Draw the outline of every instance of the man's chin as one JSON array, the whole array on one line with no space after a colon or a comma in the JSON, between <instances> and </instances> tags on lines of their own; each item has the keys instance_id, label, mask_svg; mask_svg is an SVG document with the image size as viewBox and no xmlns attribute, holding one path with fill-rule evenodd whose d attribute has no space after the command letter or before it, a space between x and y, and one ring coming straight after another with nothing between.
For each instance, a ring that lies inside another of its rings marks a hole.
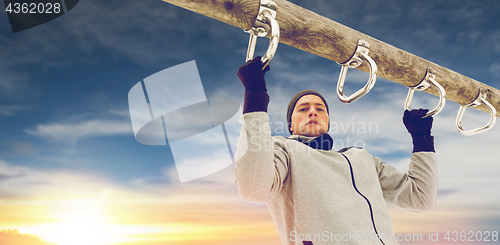
<instances>
[{"instance_id":1,"label":"man's chin","mask_svg":"<svg viewBox=\"0 0 500 245\"><path fill-rule=\"evenodd\" d=\"M309 137L316 137L321 135L324 133L318 132L305 132L301 135Z\"/></svg>"},{"instance_id":2,"label":"man's chin","mask_svg":"<svg viewBox=\"0 0 500 245\"><path fill-rule=\"evenodd\" d=\"M299 134L298 135L310 137L316 137L326 133L328 132L322 128L318 127L313 127L307 128L307 127L305 128L301 128L304 130L299 130Z\"/></svg>"}]
</instances>

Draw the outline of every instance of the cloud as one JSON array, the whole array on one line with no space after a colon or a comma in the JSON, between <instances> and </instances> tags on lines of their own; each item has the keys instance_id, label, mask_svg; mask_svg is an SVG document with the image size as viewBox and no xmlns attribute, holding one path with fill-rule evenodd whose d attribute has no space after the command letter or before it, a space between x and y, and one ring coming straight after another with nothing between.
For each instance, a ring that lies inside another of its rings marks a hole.
<instances>
[{"instance_id":1,"label":"cloud","mask_svg":"<svg viewBox=\"0 0 500 245\"><path fill-rule=\"evenodd\" d=\"M206 176L192 181L198 183L211 183L209 184L222 183L232 185L235 183L234 169L235 165L233 164L225 168L212 174ZM209 166L217 166L217 163L225 159L225 155L227 154L227 148L225 149L221 149L221 152L219 152L210 156L202 158L195 158L187 159L184 161L200 161ZM180 183L178 172L176 166L171 166L161 170L162 174L167 178L169 182L174 183Z\"/></svg>"},{"instance_id":2,"label":"cloud","mask_svg":"<svg viewBox=\"0 0 500 245\"><path fill-rule=\"evenodd\" d=\"M21 177L25 176L28 169L24 167L9 166L6 162L0 160L0 181L4 180L8 180L8 179Z\"/></svg>"},{"instance_id":3,"label":"cloud","mask_svg":"<svg viewBox=\"0 0 500 245\"><path fill-rule=\"evenodd\" d=\"M0 159L0 191L0 199L4 201L15 200L35 200L38 198L43 198L46 200L63 197L99 196L104 189L112 188L113 184L98 174L81 171L79 172L73 172L68 170L38 169L24 166L14 165Z\"/></svg>"},{"instance_id":4,"label":"cloud","mask_svg":"<svg viewBox=\"0 0 500 245\"><path fill-rule=\"evenodd\" d=\"M500 77L500 63L494 62L496 63L491 64L489 67L489 71L492 75L494 77Z\"/></svg>"},{"instance_id":5,"label":"cloud","mask_svg":"<svg viewBox=\"0 0 500 245\"><path fill-rule=\"evenodd\" d=\"M241 205L250 207L255 207L260 205L245 202L239 197L234 180L234 164L210 175L184 183L180 183L176 166L166 167L161 170L163 177L150 177L134 178L130 180L130 184L140 189L142 193L146 194L145 202L158 202L174 204L195 205L201 205L210 206L215 204L232 206L234 208Z\"/></svg>"},{"instance_id":6,"label":"cloud","mask_svg":"<svg viewBox=\"0 0 500 245\"><path fill-rule=\"evenodd\" d=\"M27 106L17 105L10 105L8 106L0 106L0 115L9 116L13 116L17 114L17 113L25 110L29 108Z\"/></svg>"},{"instance_id":7,"label":"cloud","mask_svg":"<svg viewBox=\"0 0 500 245\"><path fill-rule=\"evenodd\" d=\"M26 80L28 76L24 74L20 73L14 73L6 67L2 67L2 62L0 57L0 94L5 98L15 98L24 92L27 88L29 83ZM16 110L19 108L14 108L5 106L0 108L0 114L9 115L14 112L11 110Z\"/></svg>"},{"instance_id":8,"label":"cloud","mask_svg":"<svg viewBox=\"0 0 500 245\"><path fill-rule=\"evenodd\" d=\"M107 120L91 120L75 123L70 123L64 124L60 123L44 124L38 125L33 129L26 129L25 132L29 134L61 141L75 141L86 138L92 138L106 136L111 136L128 134L133 133L130 122Z\"/></svg>"},{"instance_id":9,"label":"cloud","mask_svg":"<svg viewBox=\"0 0 500 245\"><path fill-rule=\"evenodd\" d=\"M17 140L13 139L14 140L8 140L1 142L0 143L1 151L0 149L0 154L4 157L12 157L25 156L32 155L38 153L38 149L34 146L32 142L28 141Z\"/></svg>"},{"instance_id":10,"label":"cloud","mask_svg":"<svg viewBox=\"0 0 500 245\"><path fill-rule=\"evenodd\" d=\"M124 118L130 118L130 112L128 108L126 109L113 109L109 110L109 112L110 114L118 116Z\"/></svg>"},{"instance_id":11,"label":"cloud","mask_svg":"<svg viewBox=\"0 0 500 245\"><path fill-rule=\"evenodd\" d=\"M39 237L33 235L25 234L21 234L16 230L2 230L4 231L0 231L0 243L3 244L18 245L52 245L50 244L47 242L42 241ZM51 244L53 245L57 245L55 244Z\"/></svg>"},{"instance_id":12,"label":"cloud","mask_svg":"<svg viewBox=\"0 0 500 245\"><path fill-rule=\"evenodd\" d=\"M500 53L500 31L496 31L496 32L491 33L490 39L489 41L493 43L493 45L495 53Z\"/></svg>"}]
</instances>

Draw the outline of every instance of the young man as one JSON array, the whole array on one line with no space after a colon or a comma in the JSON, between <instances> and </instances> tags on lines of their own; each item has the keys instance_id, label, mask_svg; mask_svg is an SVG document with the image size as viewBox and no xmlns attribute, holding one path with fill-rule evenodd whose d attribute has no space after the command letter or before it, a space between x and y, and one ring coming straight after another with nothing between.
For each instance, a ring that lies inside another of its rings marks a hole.
<instances>
[{"instance_id":1,"label":"young man","mask_svg":"<svg viewBox=\"0 0 500 245\"><path fill-rule=\"evenodd\" d=\"M288 107L287 116L291 137L271 136L267 106L269 101L260 56L240 67L237 74L245 87L244 111L240 119L242 126L236 157L237 161L235 171L237 187L241 197L247 201L267 204L283 244L289 245L358 244L398 244L387 209L386 204L394 205L408 209L423 212L432 210L435 206L437 190L437 168L432 136L430 134L432 123L432 117L421 119L428 110L405 111L403 121L413 139L414 149L408 172L402 173L379 159L369 154L366 150L357 148L346 148L339 151L332 150L333 140L327 133L329 128L329 114L328 105L322 95L312 90L303 90L293 97Z\"/></svg>"}]
</instances>

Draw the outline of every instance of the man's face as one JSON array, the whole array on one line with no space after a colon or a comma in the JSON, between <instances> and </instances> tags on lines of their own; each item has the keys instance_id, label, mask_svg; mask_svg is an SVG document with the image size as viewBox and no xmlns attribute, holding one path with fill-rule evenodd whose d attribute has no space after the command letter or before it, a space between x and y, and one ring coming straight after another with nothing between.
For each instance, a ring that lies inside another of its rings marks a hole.
<instances>
[{"instance_id":1,"label":"man's face","mask_svg":"<svg viewBox=\"0 0 500 245\"><path fill-rule=\"evenodd\" d=\"M318 136L327 133L328 129L329 121L329 116L325 105L323 101L320 97L311 94L303 96L298 100L292 113L290 130L291 129L293 135L314 136Z\"/></svg>"}]
</instances>

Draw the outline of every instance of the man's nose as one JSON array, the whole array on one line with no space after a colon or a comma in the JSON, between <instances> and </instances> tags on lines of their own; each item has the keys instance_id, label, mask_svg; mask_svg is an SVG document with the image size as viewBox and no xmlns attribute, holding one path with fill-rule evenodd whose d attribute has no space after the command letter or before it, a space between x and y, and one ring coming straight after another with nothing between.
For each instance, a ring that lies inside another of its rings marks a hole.
<instances>
[{"instance_id":1,"label":"man's nose","mask_svg":"<svg viewBox=\"0 0 500 245\"><path fill-rule=\"evenodd\" d=\"M309 112L309 116L317 116L317 110L313 107L312 106Z\"/></svg>"}]
</instances>

